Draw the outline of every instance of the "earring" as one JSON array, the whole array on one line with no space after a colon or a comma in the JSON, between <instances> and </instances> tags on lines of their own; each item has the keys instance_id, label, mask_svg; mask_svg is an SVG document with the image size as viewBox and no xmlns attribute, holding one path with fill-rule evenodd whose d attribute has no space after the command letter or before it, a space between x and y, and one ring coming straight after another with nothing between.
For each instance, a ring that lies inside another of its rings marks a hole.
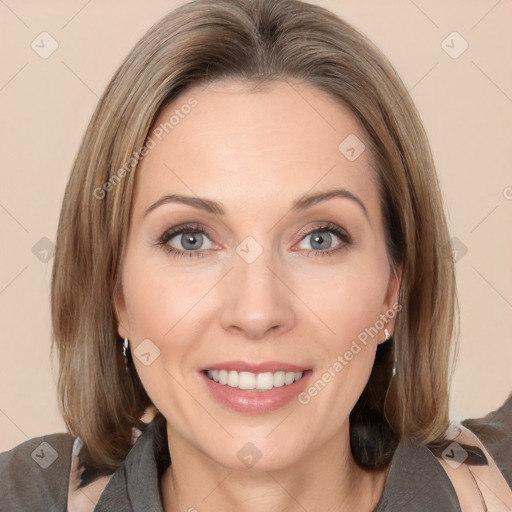
<instances>
[{"instance_id":1,"label":"earring","mask_svg":"<svg viewBox=\"0 0 512 512\"><path fill-rule=\"evenodd\" d=\"M122 351L123 355L125 368L126 372L129 372L128 356L129 350L129 341L128 339L124 339Z\"/></svg>"},{"instance_id":2,"label":"earring","mask_svg":"<svg viewBox=\"0 0 512 512\"><path fill-rule=\"evenodd\" d=\"M396 369L397 363L396 359L394 359L392 371L392 376L394 377L396 374ZM385 341L388 341L391 337L391 336L387 328L385 328Z\"/></svg>"}]
</instances>

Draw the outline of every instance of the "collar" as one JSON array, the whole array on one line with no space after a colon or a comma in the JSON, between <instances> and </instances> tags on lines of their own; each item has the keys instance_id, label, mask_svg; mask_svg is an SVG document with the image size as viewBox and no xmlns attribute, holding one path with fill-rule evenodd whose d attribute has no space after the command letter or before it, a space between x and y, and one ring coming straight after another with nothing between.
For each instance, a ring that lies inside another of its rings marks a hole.
<instances>
[{"instance_id":1,"label":"collar","mask_svg":"<svg viewBox=\"0 0 512 512\"><path fill-rule=\"evenodd\" d=\"M155 448L156 428L155 422L151 422L145 427L143 432L138 436L132 448L128 454L122 466L117 469L108 482L95 507L94 512L116 512L120 510L134 512L163 512L160 490Z\"/></svg>"},{"instance_id":2,"label":"collar","mask_svg":"<svg viewBox=\"0 0 512 512\"><path fill-rule=\"evenodd\" d=\"M393 456L383 494L374 512L390 512L400 510L413 510L417 512L430 512L434 510L441 512L460 512L460 505L454 488L450 480L432 452L417 437L407 437L400 442Z\"/></svg>"},{"instance_id":3,"label":"collar","mask_svg":"<svg viewBox=\"0 0 512 512\"><path fill-rule=\"evenodd\" d=\"M434 455L417 437L407 437L400 442L394 453L382 497L374 512L395 512L399 510L413 510L417 512L460 512L460 506L453 485ZM155 441L156 434L154 422L148 424L140 435L123 463L109 479L94 508L94 512L111 512L121 510L135 512L163 512L157 464L158 454Z\"/></svg>"}]
</instances>

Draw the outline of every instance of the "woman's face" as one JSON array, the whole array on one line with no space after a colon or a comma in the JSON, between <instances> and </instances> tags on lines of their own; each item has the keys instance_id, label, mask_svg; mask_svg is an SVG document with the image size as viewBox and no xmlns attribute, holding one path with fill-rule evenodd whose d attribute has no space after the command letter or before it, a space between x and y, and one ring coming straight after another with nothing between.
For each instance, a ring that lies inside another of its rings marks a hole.
<instances>
[{"instance_id":1,"label":"woman's face","mask_svg":"<svg viewBox=\"0 0 512 512\"><path fill-rule=\"evenodd\" d=\"M283 467L332 448L348 447L348 416L369 378L377 345L385 340L384 326L392 333L398 284L388 262L377 186L364 133L351 112L312 86L274 82L262 92L249 92L241 82L226 82L186 90L163 110L152 131L147 153L137 167L128 240L122 270L122 287L115 295L120 337L129 338L135 366L150 399L167 420L170 448L208 457L229 468L254 466L268 470ZM323 198L317 195L335 190L340 192Z\"/></svg>"}]
</instances>

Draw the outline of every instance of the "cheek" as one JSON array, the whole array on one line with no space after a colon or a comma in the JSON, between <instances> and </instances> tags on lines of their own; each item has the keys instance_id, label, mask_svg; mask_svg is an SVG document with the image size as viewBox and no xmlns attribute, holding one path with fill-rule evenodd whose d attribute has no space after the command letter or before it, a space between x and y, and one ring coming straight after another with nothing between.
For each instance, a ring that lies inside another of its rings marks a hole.
<instances>
[{"instance_id":1,"label":"cheek","mask_svg":"<svg viewBox=\"0 0 512 512\"><path fill-rule=\"evenodd\" d=\"M329 269L318 268L305 279L297 280L296 285L297 294L321 322L321 329L326 334L321 337L326 340L329 350L343 351L347 349L351 341L359 336L364 339L364 333L376 324L383 309L383 304L387 290L388 276L387 264L376 258L358 254L353 258L337 268L333 267Z\"/></svg>"},{"instance_id":2,"label":"cheek","mask_svg":"<svg viewBox=\"0 0 512 512\"><path fill-rule=\"evenodd\" d=\"M146 391L159 410L166 411L170 404L174 404L172 409L181 417L188 408L197 406L193 401L189 403L189 398L178 383L183 382L195 371L198 363L196 354L201 352L201 341L204 337L202 331L208 323L206 319L211 317L211 299L208 292L215 284L219 277L212 272L202 271L200 279L192 266L180 271L177 266L168 264L162 255L149 254L142 251L127 254L123 277L123 288L131 338L131 349L136 370ZM149 348L149 352L157 354L149 366L138 355Z\"/></svg>"},{"instance_id":3,"label":"cheek","mask_svg":"<svg viewBox=\"0 0 512 512\"><path fill-rule=\"evenodd\" d=\"M130 332L138 338L150 338L157 344L163 343L172 338L173 332L181 327L180 322L186 317L188 321L194 316L194 311L210 287L209 278L214 283L214 276L201 273L201 280L195 276L193 271L188 270L181 272L175 267L167 266L164 258L160 255L147 254L140 250L140 256L136 254L131 257L127 255L123 278L123 287Z\"/></svg>"},{"instance_id":4,"label":"cheek","mask_svg":"<svg viewBox=\"0 0 512 512\"><path fill-rule=\"evenodd\" d=\"M373 366L377 345L383 338L382 325L379 321L387 288L388 276L387 260L359 254L344 265L331 272L318 271L307 280L300 290L301 296L320 320L318 327L314 351L322 357L315 380L305 392L301 403L306 404L310 403L320 416L328 417L329 428L335 429L346 417L355 404L367 382Z\"/></svg>"},{"instance_id":5,"label":"cheek","mask_svg":"<svg viewBox=\"0 0 512 512\"><path fill-rule=\"evenodd\" d=\"M123 275L123 288L128 318L130 323L131 347L135 367L143 386L155 406L169 417L180 418L183 429L191 428L186 420L197 405L180 385L192 368L192 360L190 356L197 348L193 330L199 320L196 316L200 308L195 307L204 295L204 279L202 285L192 279L192 274L173 271L163 263L161 257L157 259L141 251L141 255L128 253ZM150 364L146 364L139 355L142 351L151 353Z\"/></svg>"}]
</instances>

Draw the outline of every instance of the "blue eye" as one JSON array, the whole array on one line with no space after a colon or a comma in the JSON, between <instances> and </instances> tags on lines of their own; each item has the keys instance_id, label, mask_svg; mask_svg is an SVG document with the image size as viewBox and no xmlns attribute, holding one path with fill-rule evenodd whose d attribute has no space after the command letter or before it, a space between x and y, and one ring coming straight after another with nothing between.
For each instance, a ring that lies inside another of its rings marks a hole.
<instances>
[{"instance_id":1,"label":"blue eye","mask_svg":"<svg viewBox=\"0 0 512 512\"><path fill-rule=\"evenodd\" d=\"M303 240L303 241L310 237L310 245L316 245L316 247L312 247L312 250L319 250L330 249L333 241L333 235L329 231L325 230L317 230L307 235Z\"/></svg>"},{"instance_id":2,"label":"blue eye","mask_svg":"<svg viewBox=\"0 0 512 512\"><path fill-rule=\"evenodd\" d=\"M196 231L189 231L180 233L173 236L167 243L171 244L172 240L175 239L182 245L183 249L192 251L196 251L200 249L203 244L206 235L202 232Z\"/></svg>"},{"instance_id":3,"label":"blue eye","mask_svg":"<svg viewBox=\"0 0 512 512\"><path fill-rule=\"evenodd\" d=\"M207 255L207 250L212 248L213 244L204 228L197 224L190 224L171 229L165 232L158 241L157 245L163 248L167 253L171 254L175 257L203 257ZM319 256L323 256L330 255L346 248L352 243L352 238L346 231L334 224L326 223L326 224L313 227L300 235L301 243L309 237L311 237L311 249L304 249L308 255ZM342 243L332 249L331 244L339 239ZM205 239L210 245L204 248Z\"/></svg>"},{"instance_id":4,"label":"blue eye","mask_svg":"<svg viewBox=\"0 0 512 512\"><path fill-rule=\"evenodd\" d=\"M352 238L347 232L335 225L330 223L325 224L327 225L317 226L302 234L301 243L310 237L310 243L311 249L306 249L308 253L321 256L330 255L340 250L344 249L352 243ZM331 246L337 237L342 243L336 247Z\"/></svg>"},{"instance_id":5,"label":"blue eye","mask_svg":"<svg viewBox=\"0 0 512 512\"><path fill-rule=\"evenodd\" d=\"M158 243L168 252L177 257L188 256L192 257L199 256L204 256L203 250L210 248L212 244L210 240L210 247L202 248L204 240L207 236L206 232L201 226L195 225L186 225L173 230L168 231L163 234ZM181 248L177 248L170 244L175 238L176 240L173 244L181 244Z\"/></svg>"}]
</instances>

